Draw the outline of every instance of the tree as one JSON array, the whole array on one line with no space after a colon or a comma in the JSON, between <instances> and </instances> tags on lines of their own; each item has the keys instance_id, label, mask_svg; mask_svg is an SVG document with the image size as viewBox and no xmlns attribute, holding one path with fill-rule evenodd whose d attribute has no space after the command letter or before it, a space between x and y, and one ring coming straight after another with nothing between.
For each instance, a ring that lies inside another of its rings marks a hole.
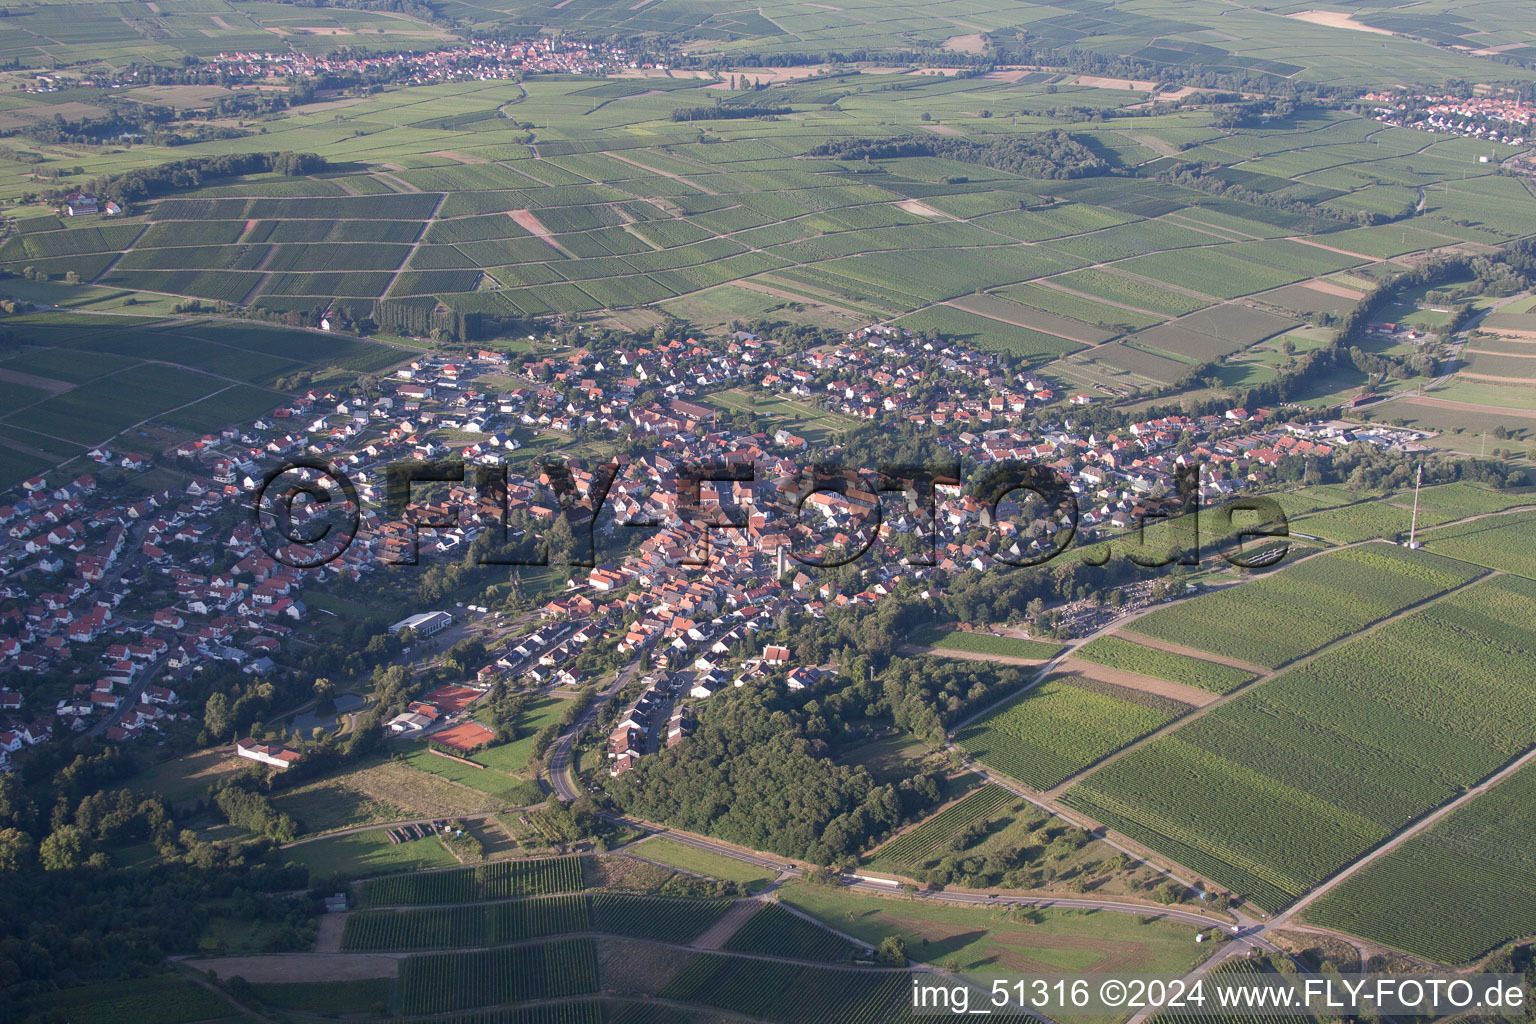
<instances>
[{"instance_id":1,"label":"tree","mask_svg":"<svg viewBox=\"0 0 1536 1024\"><path fill-rule=\"evenodd\" d=\"M82 829L73 825L62 825L44 839L39 849L40 861L46 870L55 871L70 870L78 867L85 861L85 835Z\"/></svg>"},{"instance_id":2,"label":"tree","mask_svg":"<svg viewBox=\"0 0 1536 1024\"><path fill-rule=\"evenodd\" d=\"M0 829L0 872L12 872L20 870L31 860L33 853L33 843L30 836L16 828Z\"/></svg>"},{"instance_id":3,"label":"tree","mask_svg":"<svg viewBox=\"0 0 1536 1024\"><path fill-rule=\"evenodd\" d=\"M877 961L883 964L896 967L905 967L907 963L905 940L899 935L890 935L883 939L877 947L875 956Z\"/></svg>"},{"instance_id":4,"label":"tree","mask_svg":"<svg viewBox=\"0 0 1536 1024\"><path fill-rule=\"evenodd\" d=\"M221 692L214 692L206 702L204 712L204 722L206 730L216 740L220 739L228 733L233 725L232 709L226 695Z\"/></svg>"}]
</instances>

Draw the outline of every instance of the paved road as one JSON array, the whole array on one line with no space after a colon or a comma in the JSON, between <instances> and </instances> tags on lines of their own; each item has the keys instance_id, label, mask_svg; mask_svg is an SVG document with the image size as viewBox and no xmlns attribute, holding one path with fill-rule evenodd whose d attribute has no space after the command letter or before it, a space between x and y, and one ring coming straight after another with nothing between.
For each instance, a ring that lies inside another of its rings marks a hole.
<instances>
[{"instance_id":1,"label":"paved road","mask_svg":"<svg viewBox=\"0 0 1536 1024\"><path fill-rule=\"evenodd\" d=\"M610 685L598 694L589 708L571 728L557 739L551 749L548 762L548 776L553 789L562 801L573 801L582 793L574 778L573 759L576 740L590 723L595 720L600 709L640 673L640 661L636 659L619 671Z\"/></svg>"}]
</instances>

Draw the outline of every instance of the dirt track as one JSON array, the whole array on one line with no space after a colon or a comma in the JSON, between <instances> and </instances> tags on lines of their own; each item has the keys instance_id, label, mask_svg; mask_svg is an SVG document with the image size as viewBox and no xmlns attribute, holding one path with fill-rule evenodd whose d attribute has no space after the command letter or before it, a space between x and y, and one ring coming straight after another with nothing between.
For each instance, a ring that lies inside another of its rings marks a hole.
<instances>
[{"instance_id":1,"label":"dirt track","mask_svg":"<svg viewBox=\"0 0 1536 1024\"><path fill-rule=\"evenodd\" d=\"M1199 708L1211 703L1219 698L1219 694L1197 688L1069 657L1062 665L1062 669L1086 678L1164 697Z\"/></svg>"},{"instance_id":2,"label":"dirt track","mask_svg":"<svg viewBox=\"0 0 1536 1024\"><path fill-rule=\"evenodd\" d=\"M1135 636L1131 638L1139 644L1172 653L1229 666L1260 675L1266 674L1270 670L1234 659L1163 640L1156 639L1136 631L1133 622L1124 628Z\"/></svg>"}]
</instances>

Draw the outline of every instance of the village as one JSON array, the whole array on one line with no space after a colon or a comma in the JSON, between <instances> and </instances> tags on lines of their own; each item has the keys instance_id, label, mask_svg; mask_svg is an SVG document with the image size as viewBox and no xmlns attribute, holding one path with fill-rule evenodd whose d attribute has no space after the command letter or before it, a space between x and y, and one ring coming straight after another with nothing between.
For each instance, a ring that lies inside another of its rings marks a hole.
<instances>
[{"instance_id":1,"label":"village","mask_svg":"<svg viewBox=\"0 0 1536 1024\"><path fill-rule=\"evenodd\" d=\"M298 50L222 52L199 60L190 70L199 73L215 73L228 82L251 84L275 80L286 82L293 76L355 75L365 77L386 76L393 80L415 84L513 79L529 73L602 74L625 70L664 69L667 64L633 58L625 49L611 45L545 37L507 42L481 40L423 52L334 54ZM135 67L119 72L36 73L23 88L30 93L50 93L85 85L113 89L131 88L162 80L164 73L153 68Z\"/></svg>"},{"instance_id":2,"label":"village","mask_svg":"<svg viewBox=\"0 0 1536 1024\"><path fill-rule=\"evenodd\" d=\"M1377 121L1396 127L1412 127L1432 133L1450 134L1518 146L1525 143L1535 109L1518 97L1479 95L1468 97L1400 91L1377 91L1364 94L1360 101L1376 105L1370 111ZM1480 158L1483 163L1497 162L1495 157Z\"/></svg>"},{"instance_id":3,"label":"village","mask_svg":"<svg viewBox=\"0 0 1536 1024\"><path fill-rule=\"evenodd\" d=\"M210 665L234 666L257 679L284 672L284 646L313 618L303 592L369 576L392 564L429 564L514 521L540 531L558 521L595 526L597 560L540 607L534 627L507 638L468 685L477 696L500 678L519 686L575 688L589 683L569 666L591 644L649 660L652 676L608 741L614 771L688 734L700 701L757 677L789 689L811 688L830 667L791 664L788 651L753 638L800 617L882 600L903 583L937 594L954 575L1003 567L1051 552L1058 522L1021 527L962 489L938 486L929 510L916 492L886 496L857 487L805 492L802 467L836 456L788 428L747 431L723 426L710 394L729 387L863 421L907 424L976 467L1016 461L1049 467L1067 481L1079 511L1077 530L1088 540L1116 537L1175 502L1179 469L1199 465L1199 500L1209 505L1239 491L1274 486L1277 466L1290 455L1322 460L1349 443L1404 446L1418 437L1338 422L1279 423L1263 409L1150 419L1113 432L1088 428L1072 418L1086 396L1062 402L1046 382L989 354L874 324L832 346L792 353L775 340L739 331L722 347L687 338L626 346L600 356L583 347L535 360L483 349L466 358L422 356L365 393L307 392L260 418L147 454L103 446L89 453L99 465L132 475L163 464L188 482L131 497L99 488L91 475L31 478L0 510L0 560L8 609L0 617L0 673L17 682L0 697L0 765L32 745L86 734L128 743L186 719L174 687ZM298 457L320 460L354 482L360 503L356 536L321 564L302 567L273 542L249 508L271 468ZM481 493L470 476L393 522L383 519L389 466L410 460L513 466L503 495ZM520 439L533 432L614 447L612 486L594 460L571 459L567 475L518 475ZM438 697L388 724L396 734L429 730L463 711ZM678 480L689 464L733 466L734 481L701 481L695 497ZM28 679L79 678L51 707L26 697ZM834 583L815 563L858 552L856 585ZM402 624L413 636L443 629L452 613L440 612ZM465 732L464 750L485 739Z\"/></svg>"}]
</instances>

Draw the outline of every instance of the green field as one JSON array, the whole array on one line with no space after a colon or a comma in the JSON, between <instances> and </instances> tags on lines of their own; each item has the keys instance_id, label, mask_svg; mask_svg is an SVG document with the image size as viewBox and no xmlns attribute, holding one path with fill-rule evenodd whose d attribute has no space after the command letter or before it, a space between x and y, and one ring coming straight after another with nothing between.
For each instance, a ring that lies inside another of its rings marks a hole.
<instances>
[{"instance_id":1,"label":"green field","mask_svg":"<svg viewBox=\"0 0 1536 1024\"><path fill-rule=\"evenodd\" d=\"M1193 940L1195 929L1189 925L1130 914L1028 909L1013 912L854 894L838 888L818 887L796 882L784 888L783 901L873 945L891 933L903 935L911 958L967 972L993 973L1076 972L1117 969L1164 973L1181 973L1210 952L1197 948Z\"/></svg>"},{"instance_id":2,"label":"green field","mask_svg":"<svg viewBox=\"0 0 1536 1024\"><path fill-rule=\"evenodd\" d=\"M1473 564L1512 573L1536 580L1536 518L1526 511L1491 517L1445 527L1425 534L1424 549Z\"/></svg>"},{"instance_id":3,"label":"green field","mask_svg":"<svg viewBox=\"0 0 1536 1024\"><path fill-rule=\"evenodd\" d=\"M70 988L45 996L42 1002L48 1008L79 1024L116 1024L129 1019L147 1024L179 1024L238 1016L233 1006L208 990L177 974L163 974L153 976Z\"/></svg>"},{"instance_id":4,"label":"green field","mask_svg":"<svg viewBox=\"0 0 1536 1024\"><path fill-rule=\"evenodd\" d=\"M1536 610L1536 582L1500 575L1479 582L1334 648L1092 774L1067 793L1066 803L1224 885L1249 896L1269 913L1278 910L1421 814L1441 804L1536 743L1536 700L1523 667L1536 652L1536 631L1527 626Z\"/></svg>"},{"instance_id":5,"label":"green field","mask_svg":"<svg viewBox=\"0 0 1536 1024\"><path fill-rule=\"evenodd\" d=\"M414 910L361 911L348 917L341 947L349 952L392 952L500 945L567 933L597 932L685 944L707 929L730 907L730 900L690 900L616 893L577 893L475 905Z\"/></svg>"},{"instance_id":6,"label":"green field","mask_svg":"<svg viewBox=\"0 0 1536 1024\"><path fill-rule=\"evenodd\" d=\"M1039 790L1047 790L1099 760L1191 710L1186 704L1134 690L1065 676L1049 681L959 733L956 741L982 763Z\"/></svg>"},{"instance_id":7,"label":"green field","mask_svg":"<svg viewBox=\"0 0 1536 1024\"><path fill-rule=\"evenodd\" d=\"M596 992L598 971L593 941L585 939L561 939L533 945L472 952L417 955L403 961L399 980L400 1008L404 1013L425 1014Z\"/></svg>"},{"instance_id":8,"label":"green field","mask_svg":"<svg viewBox=\"0 0 1536 1024\"><path fill-rule=\"evenodd\" d=\"M307 867L312 877L318 879L336 876L363 877L397 871L407 871L454 866L459 863L435 836L404 843L392 844L383 829L379 829L316 840L293 847L287 853L288 859Z\"/></svg>"},{"instance_id":9,"label":"green field","mask_svg":"<svg viewBox=\"0 0 1536 1024\"><path fill-rule=\"evenodd\" d=\"M653 837L626 848L627 852L643 859L670 866L688 872L722 880L737 882L756 890L772 881L773 872L748 863L661 837Z\"/></svg>"},{"instance_id":10,"label":"green field","mask_svg":"<svg viewBox=\"0 0 1536 1024\"><path fill-rule=\"evenodd\" d=\"M950 650L977 654L1046 661L1056 656L1063 649L1058 644L983 633L976 633L949 629L941 625L912 634L911 642L932 647L939 651Z\"/></svg>"},{"instance_id":11,"label":"green field","mask_svg":"<svg viewBox=\"0 0 1536 1024\"><path fill-rule=\"evenodd\" d=\"M871 861L871 866L879 868L883 865L892 869L907 867L919 863L931 852L947 843L958 833L977 822L989 819L992 815L1017 802L1017 798L1002 787L987 784L948 806L938 813L926 819L917 827L901 834L880 848Z\"/></svg>"},{"instance_id":12,"label":"green field","mask_svg":"<svg viewBox=\"0 0 1536 1024\"><path fill-rule=\"evenodd\" d=\"M1536 771L1526 767L1345 881L1304 911L1308 920L1434 960L1456 964L1472 960L1505 941L1536 933L1536 867L1528 840L1536 821Z\"/></svg>"},{"instance_id":13,"label":"green field","mask_svg":"<svg viewBox=\"0 0 1536 1024\"><path fill-rule=\"evenodd\" d=\"M835 962L845 959L851 950L850 944L843 938L775 904L767 904L751 918L729 939L724 948L728 951L778 956L795 959Z\"/></svg>"},{"instance_id":14,"label":"green field","mask_svg":"<svg viewBox=\"0 0 1536 1024\"><path fill-rule=\"evenodd\" d=\"M1073 656L1110 667L1170 681L1218 693L1227 693L1253 678L1253 674L1232 667L1142 645L1118 636L1103 636L1074 650Z\"/></svg>"},{"instance_id":15,"label":"green field","mask_svg":"<svg viewBox=\"0 0 1536 1024\"><path fill-rule=\"evenodd\" d=\"M1284 570L1144 615L1129 626L1126 631L1216 653L1264 668L1276 668L1444 590L1467 582L1477 571L1465 563L1385 545L1372 545L1317 555ZM1284 631L1257 628L1260 621L1285 621Z\"/></svg>"},{"instance_id":16,"label":"green field","mask_svg":"<svg viewBox=\"0 0 1536 1024\"><path fill-rule=\"evenodd\" d=\"M324 1014L367 1013L376 1016L386 1014L391 994L392 982L388 979L364 979L343 981L254 984L253 988L263 1003L282 1009Z\"/></svg>"},{"instance_id":17,"label":"green field","mask_svg":"<svg viewBox=\"0 0 1536 1024\"><path fill-rule=\"evenodd\" d=\"M502 861L449 870L386 877L371 881L360 892L361 901L371 906L401 906L475 902L528 896L578 892L584 887L583 864L578 855L534 860Z\"/></svg>"}]
</instances>

